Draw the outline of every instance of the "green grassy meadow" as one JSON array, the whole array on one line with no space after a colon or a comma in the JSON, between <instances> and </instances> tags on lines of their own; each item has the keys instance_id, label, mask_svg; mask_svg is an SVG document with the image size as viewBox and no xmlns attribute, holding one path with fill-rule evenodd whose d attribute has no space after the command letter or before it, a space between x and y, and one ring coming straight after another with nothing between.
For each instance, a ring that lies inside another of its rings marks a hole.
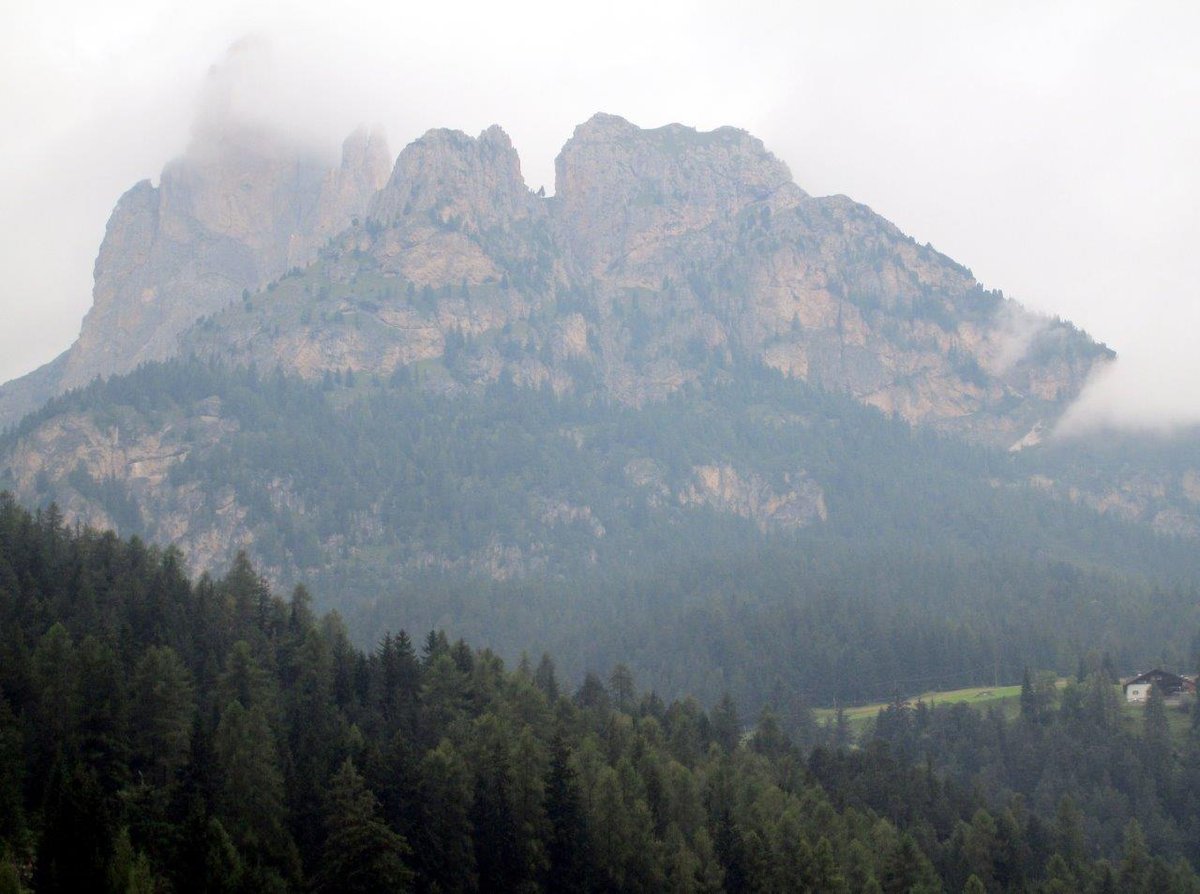
<instances>
[{"instance_id":1,"label":"green grassy meadow","mask_svg":"<svg viewBox=\"0 0 1200 894\"><path fill-rule=\"evenodd\" d=\"M1008 717L1017 714L1021 685L995 687L982 686L943 691L929 691L905 700L907 704L914 706L920 701L930 706L964 702L981 709L1001 705ZM880 710L888 706L889 702L877 702L869 704L844 707L843 711L853 733L857 736L875 719ZM819 723L834 722L836 717L836 709L822 708L814 712Z\"/></svg>"},{"instance_id":2,"label":"green grassy meadow","mask_svg":"<svg viewBox=\"0 0 1200 894\"><path fill-rule=\"evenodd\" d=\"M994 687L983 686L943 691L929 691L904 700L912 707L923 701L927 706L966 703L981 710L996 706L1001 707L1008 718L1015 717L1019 710L1020 685ZM890 702L876 702L868 704L843 707L843 711L855 737L860 736L874 720L880 710L888 706ZM1179 744L1185 740L1191 723L1189 708L1168 706L1166 714L1172 737ZM1125 726L1133 731L1141 729L1144 704L1126 702L1120 688L1116 686ZM814 711L818 723L834 723L836 719L836 708L821 708ZM1059 688L1065 685L1066 680L1059 680Z\"/></svg>"}]
</instances>

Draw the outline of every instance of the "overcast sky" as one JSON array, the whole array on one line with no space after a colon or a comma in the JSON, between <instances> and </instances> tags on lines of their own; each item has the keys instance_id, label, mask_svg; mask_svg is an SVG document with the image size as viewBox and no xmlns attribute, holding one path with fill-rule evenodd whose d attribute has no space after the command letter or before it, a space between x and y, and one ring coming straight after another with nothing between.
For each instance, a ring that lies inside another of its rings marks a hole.
<instances>
[{"instance_id":1,"label":"overcast sky","mask_svg":"<svg viewBox=\"0 0 1200 894\"><path fill-rule=\"evenodd\" d=\"M812 194L847 193L972 269L981 282L1038 309L1070 319L1122 354L1116 371L1084 397L1087 416L1140 424L1200 421L1200 301L1200 66L1195 49L1200 3L771 2L431 3L292 0L286 2L137 0L4 2L0 14L0 291L0 382L46 362L70 344L90 303L91 269L109 212L120 194L139 179L152 178L184 147L206 73L236 40L254 34L271 51L247 88L247 102L307 140L332 147L358 123L381 123L395 152L431 126L478 130L500 123L516 143L529 186L553 188L553 158L576 124L603 109L648 127L676 121L706 129L729 123L754 133L789 164L797 183Z\"/></svg>"}]
</instances>

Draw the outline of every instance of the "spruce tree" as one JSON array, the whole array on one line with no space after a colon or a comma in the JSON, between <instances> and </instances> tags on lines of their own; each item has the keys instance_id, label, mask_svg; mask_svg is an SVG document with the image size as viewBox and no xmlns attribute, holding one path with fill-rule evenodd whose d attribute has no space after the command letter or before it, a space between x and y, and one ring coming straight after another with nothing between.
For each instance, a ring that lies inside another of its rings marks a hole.
<instances>
[{"instance_id":1,"label":"spruce tree","mask_svg":"<svg viewBox=\"0 0 1200 894\"><path fill-rule=\"evenodd\" d=\"M562 732L557 731L551 745L551 763L546 785L546 817L549 825L547 847L548 870L546 876L547 890L567 892L582 889L586 871L587 833L574 770L570 761L570 754Z\"/></svg>"},{"instance_id":2,"label":"spruce tree","mask_svg":"<svg viewBox=\"0 0 1200 894\"><path fill-rule=\"evenodd\" d=\"M347 759L330 781L325 817L326 835L319 872L314 880L314 889L322 894L374 894L378 892L404 892L412 890L414 875L407 863L412 853L403 837L391 830L381 818L378 801L368 789L351 760Z\"/></svg>"}]
</instances>

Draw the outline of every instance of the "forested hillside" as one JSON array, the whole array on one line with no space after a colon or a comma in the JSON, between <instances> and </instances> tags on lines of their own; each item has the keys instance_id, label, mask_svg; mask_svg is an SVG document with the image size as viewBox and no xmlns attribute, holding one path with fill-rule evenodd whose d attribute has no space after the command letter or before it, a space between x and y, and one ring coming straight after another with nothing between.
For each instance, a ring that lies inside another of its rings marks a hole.
<instances>
[{"instance_id":1,"label":"forested hillside","mask_svg":"<svg viewBox=\"0 0 1200 894\"><path fill-rule=\"evenodd\" d=\"M1200 561L1191 543L1060 500L1027 483L1031 461L1025 455L964 444L760 367L737 375L716 367L706 380L660 403L639 408L502 384L451 396L429 391L418 373L382 379L344 374L315 382L192 360L152 365L54 400L0 440L0 487L13 487L27 504L59 507L150 541L180 543L193 568L224 567L241 546L279 586L308 582L323 607L338 607L356 643L369 646L385 629L446 629L512 659L533 641L553 652L570 675L621 662L669 698L689 693L710 702L729 689L750 712L772 701L789 726L805 707L1018 677L1025 665L1071 672L1082 655L1105 652L1122 671L1155 663L1190 667Z\"/></svg>"},{"instance_id":2,"label":"forested hillside","mask_svg":"<svg viewBox=\"0 0 1200 894\"><path fill-rule=\"evenodd\" d=\"M1121 479L1082 482L1068 468L1052 480L1005 448L1035 448L1089 376L1113 354L1068 322L1038 315L977 282L968 269L844 196L810 197L758 139L730 127L703 133L678 124L649 130L602 113L579 126L558 156L553 197L528 190L511 140L496 126L477 136L436 129L405 147L391 166L383 139L361 131L344 144L341 167L330 171L284 137L214 118L154 185L140 182L117 203L97 261L93 309L63 360L0 389L0 483L28 507L57 502L65 518L180 547L192 570L226 566L241 549L280 587L308 579L368 639L385 626L448 627L510 655L535 633L575 662L576 642L589 643L592 615L625 600L632 641L647 637L664 566L679 569L760 553L749 601L777 598L780 566L808 604L814 589L880 606L876 627L897 623L891 580L855 581L859 561L955 566L929 582L950 605L995 604L972 625L1000 629L1012 607L985 592L998 577L974 572L978 558L1048 569L1062 562L1107 579L1098 588L1135 591L1115 613L1125 616L1146 586L1190 586L1198 564L1187 549L1132 525L1101 520ZM1006 640L996 654L941 655L917 672L951 683L985 663L1013 675L1025 660L1051 656ZM1169 481L1143 502L1144 527L1185 536L1196 513L1185 482ZM697 676L688 662L682 680L655 682L710 693L737 683L720 661ZM1057 651L1110 646L1106 621L1085 626ZM1180 640L1136 630L1129 649L1179 650ZM683 600L703 614L728 611L703 592ZM829 673L796 688L827 694ZM885 668L866 668L862 681L897 676ZM930 589L900 576L905 593ZM542 598L555 612L522 607Z\"/></svg>"},{"instance_id":3,"label":"forested hillside","mask_svg":"<svg viewBox=\"0 0 1200 894\"><path fill-rule=\"evenodd\" d=\"M572 677L620 662L669 699L690 693L710 704L728 690L751 713L772 702L786 730L800 731L807 707L1018 677L1026 665L1069 673L1086 654L1107 654L1113 667L1189 666L1200 618L1200 470L1192 450L1054 439L1054 424L1112 352L1067 322L1037 315L976 281L970 271L849 198L808 196L762 143L739 129L643 128L604 113L579 126L558 157L553 197L528 190L511 140L496 126L477 136L433 130L391 158L380 135L360 132L346 142L335 169L281 136L216 117L159 179L134 186L116 206L95 266L94 302L76 344L57 362L0 388L0 486L28 508L57 506L66 520L177 548L191 573L228 566L242 551L281 592L302 581L343 617L353 643L370 648L385 629L442 629L511 660L535 641Z\"/></svg>"},{"instance_id":4,"label":"forested hillside","mask_svg":"<svg viewBox=\"0 0 1200 894\"><path fill-rule=\"evenodd\" d=\"M639 690L624 665L574 682L558 676L550 657L509 667L495 654L431 632L417 648L405 634L387 635L368 652L353 648L337 615L315 616L303 587L281 601L243 559L221 578L186 579L179 555L103 533L67 530L54 510L31 516L4 496L0 504L0 887L7 891L689 891L1197 891L1191 829L1193 737L1181 756L1172 749L1163 723L1148 711L1144 736L1125 734L1111 712L1112 690L1096 675L1056 699L1031 683L1018 722L964 710L911 713L900 706L880 716L878 739L857 752L841 751L837 729L812 734L825 745L789 741L766 710L749 733L731 698L706 710L690 699L669 702ZM1074 764L1050 789L1014 798L1038 748ZM1070 798L1106 806L1082 821ZM1042 807L1062 791L1054 816Z\"/></svg>"}]
</instances>

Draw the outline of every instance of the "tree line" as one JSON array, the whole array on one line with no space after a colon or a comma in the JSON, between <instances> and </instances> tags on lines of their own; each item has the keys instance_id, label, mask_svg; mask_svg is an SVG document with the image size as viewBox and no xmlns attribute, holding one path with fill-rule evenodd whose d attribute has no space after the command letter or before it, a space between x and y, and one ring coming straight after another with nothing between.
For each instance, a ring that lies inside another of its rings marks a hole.
<instances>
[{"instance_id":1,"label":"tree line","mask_svg":"<svg viewBox=\"0 0 1200 894\"><path fill-rule=\"evenodd\" d=\"M570 685L548 655L507 666L496 654L434 631L415 644L404 632L386 635L369 652L355 648L336 614L316 616L303 586L282 600L242 555L223 577L188 580L178 553L88 530L69 530L53 508L33 514L0 496L0 891L81 891L772 891L1109 890L1132 879L1145 890L1197 891L1190 863L1166 861L1133 823L1116 853L1077 823L1056 838L1036 811L1002 801L939 770L882 717L877 739L854 752L832 743L809 750L788 739L771 710L745 719L728 695L706 709L692 698L664 701L621 666Z\"/></svg>"}]
</instances>

